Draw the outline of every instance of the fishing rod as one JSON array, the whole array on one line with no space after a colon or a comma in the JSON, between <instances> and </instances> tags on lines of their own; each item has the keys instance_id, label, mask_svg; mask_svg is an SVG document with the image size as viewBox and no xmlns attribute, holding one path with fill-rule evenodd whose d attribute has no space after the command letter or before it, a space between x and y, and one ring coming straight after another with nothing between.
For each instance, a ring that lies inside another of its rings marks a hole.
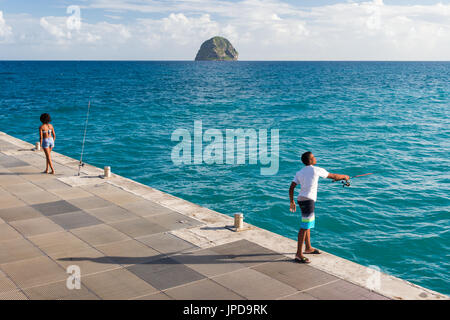
<instances>
[{"instance_id":1,"label":"fishing rod","mask_svg":"<svg viewBox=\"0 0 450 320\"><path fill-rule=\"evenodd\" d=\"M85 166L84 165L83 161L82 161L84 150L85 141L87 129L89 115L90 109L90 102L89 100L88 107L86 118L84 134L82 146L80 161L79 160L78 176L80 176L80 173L81 167Z\"/></svg>"},{"instance_id":2,"label":"fishing rod","mask_svg":"<svg viewBox=\"0 0 450 320\"><path fill-rule=\"evenodd\" d=\"M351 178L348 180L341 180L343 187L348 187L350 186L350 179L369 175L375 174L373 173L367 173L365 174L357 175L350 177Z\"/></svg>"}]
</instances>

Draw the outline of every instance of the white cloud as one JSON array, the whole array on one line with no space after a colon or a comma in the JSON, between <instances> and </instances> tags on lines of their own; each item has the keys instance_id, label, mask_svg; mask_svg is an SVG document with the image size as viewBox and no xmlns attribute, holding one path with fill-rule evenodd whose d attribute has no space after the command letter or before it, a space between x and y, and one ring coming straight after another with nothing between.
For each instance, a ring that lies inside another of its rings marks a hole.
<instances>
[{"instance_id":1,"label":"white cloud","mask_svg":"<svg viewBox=\"0 0 450 320\"><path fill-rule=\"evenodd\" d=\"M402 60L419 59L447 59L450 55L450 42L445 40L450 38L450 5L438 3L433 5L387 5L381 0L376 0L357 3L349 2L306 8L276 0L246 0L235 2L212 0L154 1L103 0L94 0L89 6L103 9L167 14L164 19L146 19L146 25L151 26L147 38L154 48L161 50L171 39L173 45L191 45L191 53L186 56L179 55L181 59L193 56L200 41L217 34L227 36L237 48L242 59L398 59ZM209 18L201 24L198 15Z\"/></svg>"},{"instance_id":2,"label":"white cloud","mask_svg":"<svg viewBox=\"0 0 450 320\"><path fill-rule=\"evenodd\" d=\"M199 17L194 17L188 18L182 13L172 13L168 16L158 21L153 21L152 24L159 25L159 32L163 35L172 39L182 45L188 44L197 37L202 38L211 36L220 31L217 23L211 20L209 14L204 14Z\"/></svg>"},{"instance_id":3,"label":"white cloud","mask_svg":"<svg viewBox=\"0 0 450 320\"><path fill-rule=\"evenodd\" d=\"M7 25L5 20L3 17L3 11L0 11L0 41L5 41L9 39L12 35L12 30L11 26Z\"/></svg>"},{"instance_id":4,"label":"white cloud","mask_svg":"<svg viewBox=\"0 0 450 320\"><path fill-rule=\"evenodd\" d=\"M42 17L40 20L40 25L51 37L50 39L46 39L43 41L51 42L55 40L58 45L69 47L78 46L85 44L91 45L97 43L101 46L115 45L122 44L128 40L131 36L131 34L127 27L121 24L114 24L106 22L100 22L95 24L91 24L84 22L81 23L79 28L69 28L67 21L67 17Z\"/></svg>"},{"instance_id":5,"label":"white cloud","mask_svg":"<svg viewBox=\"0 0 450 320\"><path fill-rule=\"evenodd\" d=\"M65 32L63 27L59 26L55 23L49 23L47 19L49 18L41 17L40 22L41 27L45 29L48 33L52 35L58 39L69 39L71 38L71 34L69 31Z\"/></svg>"},{"instance_id":6,"label":"white cloud","mask_svg":"<svg viewBox=\"0 0 450 320\"><path fill-rule=\"evenodd\" d=\"M121 16L120 23L95 22L83 20L79 30L69 30L66 25L68 14L57 17L44 17L37 20L41 34L34 27L23 25L32 21L29 16L21 23L18 16L14 22L8 15L8 23L18 34L15 38L23 44L38 42L49 51L57 52L62 48L71 48L75 60L79 57L101 59L193 59L201 43L212 36L219 35L227 37L237 49L241 60L449 60L450 53L450 5L439 3L432 5L387 5L381 0L361 2L343 2L338 4L317 6L307 8L277 0L244 0L236 2L213 0L144 1L128 0L93 0L80 9L85 12L92 8L103 9L105 16L112 12ZM140 17L135 19L125 18L130 10ZM3 22L0 18L0 31ZM149 17L141 18L149 13Z\"/></svg>"}]
</instances>

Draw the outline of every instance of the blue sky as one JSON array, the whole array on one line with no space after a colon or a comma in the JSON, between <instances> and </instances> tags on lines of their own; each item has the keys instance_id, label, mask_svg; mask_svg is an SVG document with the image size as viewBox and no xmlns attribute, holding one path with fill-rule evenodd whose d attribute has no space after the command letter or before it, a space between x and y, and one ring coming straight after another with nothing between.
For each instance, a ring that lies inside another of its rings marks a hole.
<instances>
[{"instance_id":1,"label":"blue sky","mask_svg":"<svg viewBox=\"0 0 450 320\"><path fill-rule=\"evenodd\" d=\"M0 59L70 59L167 60L192 60L202 42L216 35L226 36L239 52L240 60L450 60L450 1L418 0L376 0L356 1L310 0L297 1L291 0L118 0L46 1L0 0ZM72 5L72 11L66 11Z\"/></svg>"}]
</instances>

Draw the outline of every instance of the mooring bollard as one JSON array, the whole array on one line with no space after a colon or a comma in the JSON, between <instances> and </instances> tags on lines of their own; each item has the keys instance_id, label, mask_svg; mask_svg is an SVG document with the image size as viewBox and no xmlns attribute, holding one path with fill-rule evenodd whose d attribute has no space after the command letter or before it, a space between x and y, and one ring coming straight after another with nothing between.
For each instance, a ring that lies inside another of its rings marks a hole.
<instances>
[{"instance_id":1,"label":"mooring bollard","mask_svg":"<svg viewBox=\"0 0 450 320\"><path fill-rule=\"evenodd\" d=\"M111 176L111 170L110 166L105 166L104 169L104 177L106 178L110 178Z\"/></svg>"},{"instance_id":2,"label":"mooring bollard","mask_svg":"<svg viewBox=\"0 0 450 320\"><path fill-rule=\"evenodd\" d=\"M234 216L234 227L238 230L242 229L243 227L243 214L241 213L236 213Z\"/></svg>"},{"instance_id":3,"label":"mooring bollard","mask_svg":"<svg viewBox=\"0 0 450 320\"><path fill-rule=\"evenodd\" d=\"M35 147L36 151L40 151L41 149L41 147L40 142L36 142Z\"/></svg>"}]
</instances>

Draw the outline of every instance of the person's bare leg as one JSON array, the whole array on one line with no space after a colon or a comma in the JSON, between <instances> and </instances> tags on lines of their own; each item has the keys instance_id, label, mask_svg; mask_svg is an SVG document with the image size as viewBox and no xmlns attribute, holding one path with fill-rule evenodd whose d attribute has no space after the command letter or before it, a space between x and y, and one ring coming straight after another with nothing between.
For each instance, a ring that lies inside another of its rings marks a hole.
<instances>
[{"instance_id":1,"label":"person's bare leg","mask_svg":"<svg viewBox=\"0 0 450 320\"><path fill-rule=\"evenodd\" d=\"M298 245L297 250L296 257L301 258L303 258L303 250L302 252L303 243L305 242L305 238L307 233L307 230L303 229L300 229L298 235Z\"/></svg>"},{"instance_id":2,"label":"person's bare leg","mask_svg":"<svg viewBox=\"0 0 450 320\"><path fill-rule=\"evenodd\" d=\"M46 158L46 168L44 172L42 173L48 173L49 161L49 148L43 148Z\"/></svg>"},{"instance_id":3,"label":"person's bare leg","mask_svg":"<svg viewBox=\"0 0 450 320\"><path fill-rule=\"evenodd\" d=\"M51 156L52 147L51 147L47 149L49 149L48 157L49 163L49 164L51 168L52 169L51 174L55 174L55 171L52 163Z\"/></svg>"},{"instance_id":4,"label":"person's bare leg","mask_svg":"<svg viewBox=\"0 0 450 320\"><path fill-rule=\"evenodd\" d=\"M312 229L308 229L306 234L305 241L305 253L309 253L314 251L316 249L311 246L310 230Z\"/></svg>"}]
</instances>

